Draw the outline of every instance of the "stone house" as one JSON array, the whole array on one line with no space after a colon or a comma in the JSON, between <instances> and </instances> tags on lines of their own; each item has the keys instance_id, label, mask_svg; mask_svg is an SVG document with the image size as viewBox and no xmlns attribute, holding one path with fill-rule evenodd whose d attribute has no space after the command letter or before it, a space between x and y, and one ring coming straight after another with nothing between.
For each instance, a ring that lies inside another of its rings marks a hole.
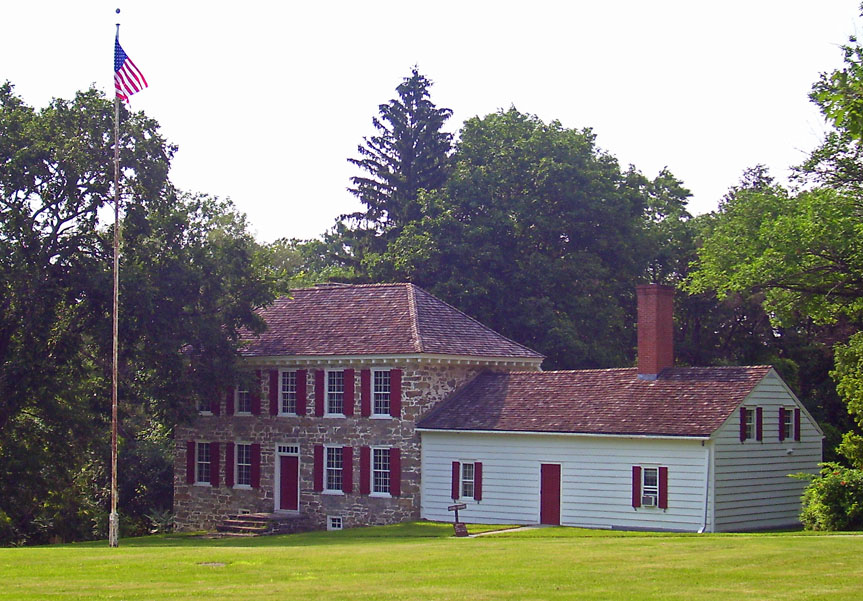
<instances>
[{"instance_id":1,"label":"stone house","mask_svg":"<svg viewBox=\"0 0 863 601\"><path fill-rule=\"evenodd\" d=\"M178 529L212 529L228 515L246 513L275 513L283 518L284 529L338 527L393 523L420 518L420 441L415 422L462 385L484 372L539 370L543 356L500 335L412 284L328 285L293 291L291 298L281 298L260 312L269 329L246 345L241 355L250 376L200 410L193 424L177 428L175 435L174 504L175 524Z\"/></svg>"}]
</instances>

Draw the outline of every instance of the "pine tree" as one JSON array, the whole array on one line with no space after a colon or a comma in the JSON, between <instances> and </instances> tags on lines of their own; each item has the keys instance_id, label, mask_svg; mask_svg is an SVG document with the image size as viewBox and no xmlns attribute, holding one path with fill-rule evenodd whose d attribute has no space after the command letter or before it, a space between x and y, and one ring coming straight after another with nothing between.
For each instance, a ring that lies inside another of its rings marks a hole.
<instances>
[{"instance_id":1,"label":"pine tree","mask_svg":"<svg viewBox=\"0 0 863 601\"><path fill-rule=\"evenodd\" d=\"M417 199L419 189L435 190L446 182L448 159L452 144L452 134L440 130L453 111L446 108L437 108L430 99L429 88L433 84L414 67L410 75L395 89L399 97L379 106L379 117L373 117L373 124L379 134L364 138L364 144L357 146L361 158L348 158L349 162L359 167L369 175L351 177L352 187L347 188L365 205L366 211L346 216L358 222L364 222L379 243L373 246L385 246L386 241L395 237L407 223L418 220L421 216L421 209Z\"/></svg>"}]
</instances>

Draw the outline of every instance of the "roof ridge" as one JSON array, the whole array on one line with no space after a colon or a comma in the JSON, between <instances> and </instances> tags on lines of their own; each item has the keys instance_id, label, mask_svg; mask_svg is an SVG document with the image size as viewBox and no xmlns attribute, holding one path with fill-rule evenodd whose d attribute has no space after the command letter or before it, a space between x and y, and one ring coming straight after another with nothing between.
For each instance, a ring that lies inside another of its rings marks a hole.
<instances>
[{"instance_id":1,"label":"roof ridge","mask_svg":"<svg viewBox=\"0 0 863 601\"><path fill-rule=\"evenodd\" d=\"M416 352L422 353L424 350L421 334L419 330L419 321L415 295L415 284L411 283L407 283L406 286L408 301L409 319L411 326L411 335L415 348Z\"/></svg>"},{"instance_id":2,"label":"roof ridge","mask_svg":"<svg viewBox=\"0 0 863 601\"><path fill-rule=\"evenodd\" d=\"M452 305L418 286L411 284L418 290L429 296L436 301L446 306L487 331L531 353L534 353L539 356L545 358L545 355L504 335L488 326Z\"/></svg>"}]
</instances>

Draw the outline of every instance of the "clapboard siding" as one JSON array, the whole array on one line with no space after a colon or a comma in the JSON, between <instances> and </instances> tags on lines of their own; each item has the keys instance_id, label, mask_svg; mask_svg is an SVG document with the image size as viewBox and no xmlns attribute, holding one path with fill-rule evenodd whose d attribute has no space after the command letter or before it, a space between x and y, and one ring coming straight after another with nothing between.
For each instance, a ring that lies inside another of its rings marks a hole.
<instances>
[{"instance_id":1,"label":"clapboard siding","mask_svg":"<svg viewBox=\"0 0 863 601\"><path fill-rule=\"evenodd\" d=\"M803 473L817 473L821 455L821 432L808 414L772 370L756 387L743 403L746 408L762 407L762 441L750 440L741 443L739 439L739 413L735 411L712 436L714 446L715 522L717 531L746 530L794 525L799 522L800 498L806 483L802 480L790 478L788 474ZM801 440L779 441L779 407L801 408Z\"/></svg>"},{"instance_id":2,"label":"clapboard siding","mask_svg":"<svg viewBox=\"0 0 863 601\"><path fill-rule=\"evenodd\" d=\"M539 521L540 493L540 464L558 462L561 466L561 523L565 525L602 528L658 529L694 531L702 527L704 519L706 448L697 440L644 439L618 437L584 437L520 434L424 432L422 436L422 517L433 520L450 520L451 461L478 461L483 463L483 499L479 502L468 502L468 508L460 513L460 518L471 523L503 523L534 524ZM644 508L636 510L631 505L631 477L633 465L667 466L669 470L668 510Z\"/></svg>"}]
</instances>

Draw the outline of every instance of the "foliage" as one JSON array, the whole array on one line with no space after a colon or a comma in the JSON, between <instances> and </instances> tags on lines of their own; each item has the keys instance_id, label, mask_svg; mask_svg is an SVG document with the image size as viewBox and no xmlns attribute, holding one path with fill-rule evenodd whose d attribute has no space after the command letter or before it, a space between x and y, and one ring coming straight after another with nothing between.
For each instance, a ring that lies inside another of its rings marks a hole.
<instances>
[{"instance_id":1,"label":"foliage","mask_svg":"<svg viewBox=\"0 0 863 601\"><path fill-rule=\"evenodd\" d=\"M374 281L408 280L417 283L492 328L547 355L547 367L598 367L624 364L633 358L634 284L645 271L651 243L647 236L644 215L649 199L655 200L655 222L660 223L672 207L679 214L686 193L667 171L652 183L633 169L623 173L614 157L596 148L592 131L567 129L558 122L547 123L513 109L466 121L453 157L453 169L444 189L420 194L422 219L407 225L383 253L366 255L363 263Z\"/></svg>"},{"instance_id":2,"label":"foliage","mask_svg":"<svg viewBox=\"0 0 863 601\"><path fill-rule=\"evenodd\" d=\"M5 516L1 542L39 541L58 536L66 540L96 536L103 530L106 502L111 367L112 231L101 223L102 210L113 202L113 104L94 88L77 94L73 100L56 99L39 112L25 105L7 82L0 87L0 226L0 432L0 512ZM146 450L139 433L157 427L167 428L190 412L190 402L208 396L231 377L240 330L261 327L252 310L271 298L270 282L264 275L257 246L245 230L245 223L228 202L180 193L169 183L168 172L174 148L165 141L155 120L122 109L120 150L124 245L121 262L120 385L122 454L139 472L121 471L125 520L143 520L143 508L134 504L148 498L159 505L170 504L170 486L144 491L134 478L148 475L166 478L164 453Z\"/></svg>"},{"instance_id":3,"label":"foliage","mask_svg":"<svg viewBox=\"0 0 863 601\"><path fill-rule=\"evenodd\" d=\"M812 480L805 490L802 498L803 502L801 520L807 529L832 531L863 530L863 469L846 467L836 463L829 462L822 464L820 476L811 476Z\"/></svg>"},{"instance_id":4,"label":"foliage","mask_svg":"<svg viewBox=\"0 0 863 601\"><path fill-rule=\"evenodd\" d=\"M431 101L429 89L433 83L414 67L411 72L395 90L399 96L379 106L379 117L373 117L373 124L378 134L364 139L364 143L358 146L359 158L347 159L368 175L351 177L352 187L348 189L365 205L365 211L348 216L357 222L366 224L367 229L359 228L353 231L354 236L378 250L399 233L404 226L421 218L422 214L418 196L420 190L435 190L446 181L448 157L453 135L441 130L453 112L449 109L439 108Z\"/></svg>"},{"instance_id":5,"label":"foliage","mask_svg":"<svg viewBox=\"0 0 863 601\"><path fill-rule=\"evenodd\" d=\"M813 87L810 98L818 106L825 117L838 129L858 140L863 139L863 49L855 36L851 36L847 45L842 46L844 58L844 68L835 70L830 73L823 73Z\"/></svg>"}]
</instances>

